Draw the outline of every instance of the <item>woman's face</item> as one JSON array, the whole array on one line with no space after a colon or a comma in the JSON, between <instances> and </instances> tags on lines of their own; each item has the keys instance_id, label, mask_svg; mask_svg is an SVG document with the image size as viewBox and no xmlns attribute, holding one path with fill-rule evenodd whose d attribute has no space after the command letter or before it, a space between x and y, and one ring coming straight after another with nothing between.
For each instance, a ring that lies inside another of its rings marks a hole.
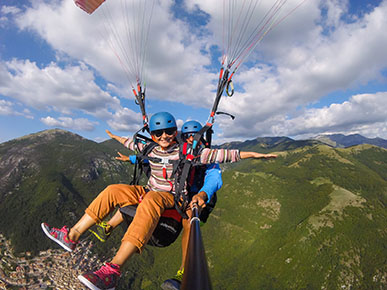
<instances>
[{"instance_id":1,"label":"woman's face","mask_svg":"<svg viewBox=\"0 0 387 290\"><path fill-rule=\"evenodd\" d=\"M152 133L154 132L151 133L152 139L164 149L166 149L172 145L174 141L177 134L177 132L175 129L172 133L170 130L162 130L162 132L156 132L156 134Z\"/></svg>"}]
</instances>

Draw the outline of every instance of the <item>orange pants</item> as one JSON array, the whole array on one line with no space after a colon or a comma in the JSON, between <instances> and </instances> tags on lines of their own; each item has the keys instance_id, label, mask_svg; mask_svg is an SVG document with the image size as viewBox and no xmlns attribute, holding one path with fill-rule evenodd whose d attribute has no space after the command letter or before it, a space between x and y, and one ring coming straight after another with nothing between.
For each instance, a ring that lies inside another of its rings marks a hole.
<instances>
[{"instance_id":1,"label":"orange pants","mask_svg":"<svg viewBox=\"0 0 387 290\"><path fill-rule=\"evenodd\" d=\"M123 207L129 205L138 205L135 216L127 230L122 240L123 241L128 241L137 247L140 253L150 238L158 222L161 215L165 209L174 207L174 196L168 192L160 192L152 191L146 192L142 186L121 184L113 184L105 188L93 201L85 211L90 216L98 223L102 221L105 217L117 207ZM138 200L142 199L141 204Z\"/></svg>"}]
</instances>

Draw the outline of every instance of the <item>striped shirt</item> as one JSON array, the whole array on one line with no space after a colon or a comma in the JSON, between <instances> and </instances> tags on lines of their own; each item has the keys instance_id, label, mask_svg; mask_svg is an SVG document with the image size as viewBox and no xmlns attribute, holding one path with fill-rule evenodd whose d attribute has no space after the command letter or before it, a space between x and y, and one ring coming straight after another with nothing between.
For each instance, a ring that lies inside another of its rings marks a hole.
<instances>
[{"instance_id":1,"label":"striped shirt","mask_svg":"<svg viewBox=\"0 0 387 290\"><path fill-rule=\"evenodd\" d=\"M236 162L240 161L240 151L235 149L213 149L205 148L201 151L200 158L200 162L201 164L222 163L227 163Z\"/></svg>"},{"instance_id":2,"label":"striped shirt","mask_svg":"<svg viewBox=\"0 0 387 290\"><path fill-rule=\"evenodd\" d=\"M172 145L169 149L165 150L158 146L154 147L148 156L154 158L158 158L162 160L162 163L149 160L151 172L146 188L152 191L168 191L175 192L175 180L174 176L171 176L173 171L173 165L170 161L174 161L179 160L180 148ZM239 150L227 149L214 149L204 148L200 154L200 163L203 164L219 163L236 162L240 160L240 154ZM128 138L123 145L130 150L135 151L135 145L132 138ZM145 145L139 142L138 146L138 150L142 151ZM164 174L166 171L166 177Z\"/></svg>"}]
</instances>

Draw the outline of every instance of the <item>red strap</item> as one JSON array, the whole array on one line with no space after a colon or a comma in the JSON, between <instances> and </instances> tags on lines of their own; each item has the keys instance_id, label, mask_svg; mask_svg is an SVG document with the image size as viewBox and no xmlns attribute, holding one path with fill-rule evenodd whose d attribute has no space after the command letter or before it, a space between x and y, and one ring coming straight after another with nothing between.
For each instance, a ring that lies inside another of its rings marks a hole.
<instances>
[{"instance_id":1,"label":"red strap","mask_svg":"<svg viewBox=\"0 0 387 290\"><path fill-rule=\"evenodd\" d=\"M164 179L168 182L171 187L171 191L173 189L173 185L171 181L169 179L168 181L167 171L165 167L163 167L163 175Z\"/></svg>"},{"instance_id":2,"label":"red strap","mask_svg":"<svg viewBox=\"0 0 387 290\"><path fill-rule=\"evenodd\" d=\"M190 170L189 185L191 186L193 185L195 176L195 167L192 167L191 172Z\"/></svg>"},{"instance_id":3,"label":"red strap","mask_svg":"<svg viewBox=\"0 0 387 290\"><path fill-rule=\"evenodd\" d=\"M191 161L196 157L194 155L190 154L189 153L186 157L186 159Z\"/></svg>"},{"instance_id":4,"label":"red strap","mask_svg":"<svg viewBox=\"0 0 387 290\"><path fill-rule=\"evenodd\" d=\"M222 79L224 68L222 67L220 71L219 79Z\"/></svg>"},{"instance_id":5,"label":"red strap","mask_svg":"<svg viewBox=\"0 0 387 290\"><path fill-rule=\"evenodd\" d=\"M141 203L144 197L147 193L149 191L145 190L145 193L139 197L139 203Z\"/></svg>"},{"instance_id":6,"label":"red strap","mask_svg":"<svg viewBox=\"0 0 387 290\"><path fill-rule=\"evenodd\" d=\"M183 145L182 154L185 155L187 154L187 148L188 144L186 141Z\"/></svg>"},{"instance_id":7,"label":"red strap","mask_svg":"<svg viewBox=\"0 0 387 290\"><path fill-rule=\"evenodd\" d=\"M162 214L161 216L163 217L167 217L172 218L179 222L181 222L182 218L182 216L178 213L176 209L166 209Z\"/></svg>"}]
</instances>

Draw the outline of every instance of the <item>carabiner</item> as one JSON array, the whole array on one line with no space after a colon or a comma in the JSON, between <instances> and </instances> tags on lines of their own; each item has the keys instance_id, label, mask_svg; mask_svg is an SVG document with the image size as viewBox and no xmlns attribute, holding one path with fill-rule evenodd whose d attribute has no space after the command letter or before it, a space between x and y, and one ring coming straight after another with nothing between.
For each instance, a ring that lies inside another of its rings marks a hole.
<instances>
[{"instance_id":1,"label":"carabiner","mask_svg":"<svg viewBox=\"0 0 387 290\"><path fill-rule=\"evenodd\" d=\"M227 96L229 97L233 96L234 92L234 86L232 80L231 80L227 82L226 89ZM231 94L229 90L229 89L231 88Z\"/></svg>"}]
</instances>

